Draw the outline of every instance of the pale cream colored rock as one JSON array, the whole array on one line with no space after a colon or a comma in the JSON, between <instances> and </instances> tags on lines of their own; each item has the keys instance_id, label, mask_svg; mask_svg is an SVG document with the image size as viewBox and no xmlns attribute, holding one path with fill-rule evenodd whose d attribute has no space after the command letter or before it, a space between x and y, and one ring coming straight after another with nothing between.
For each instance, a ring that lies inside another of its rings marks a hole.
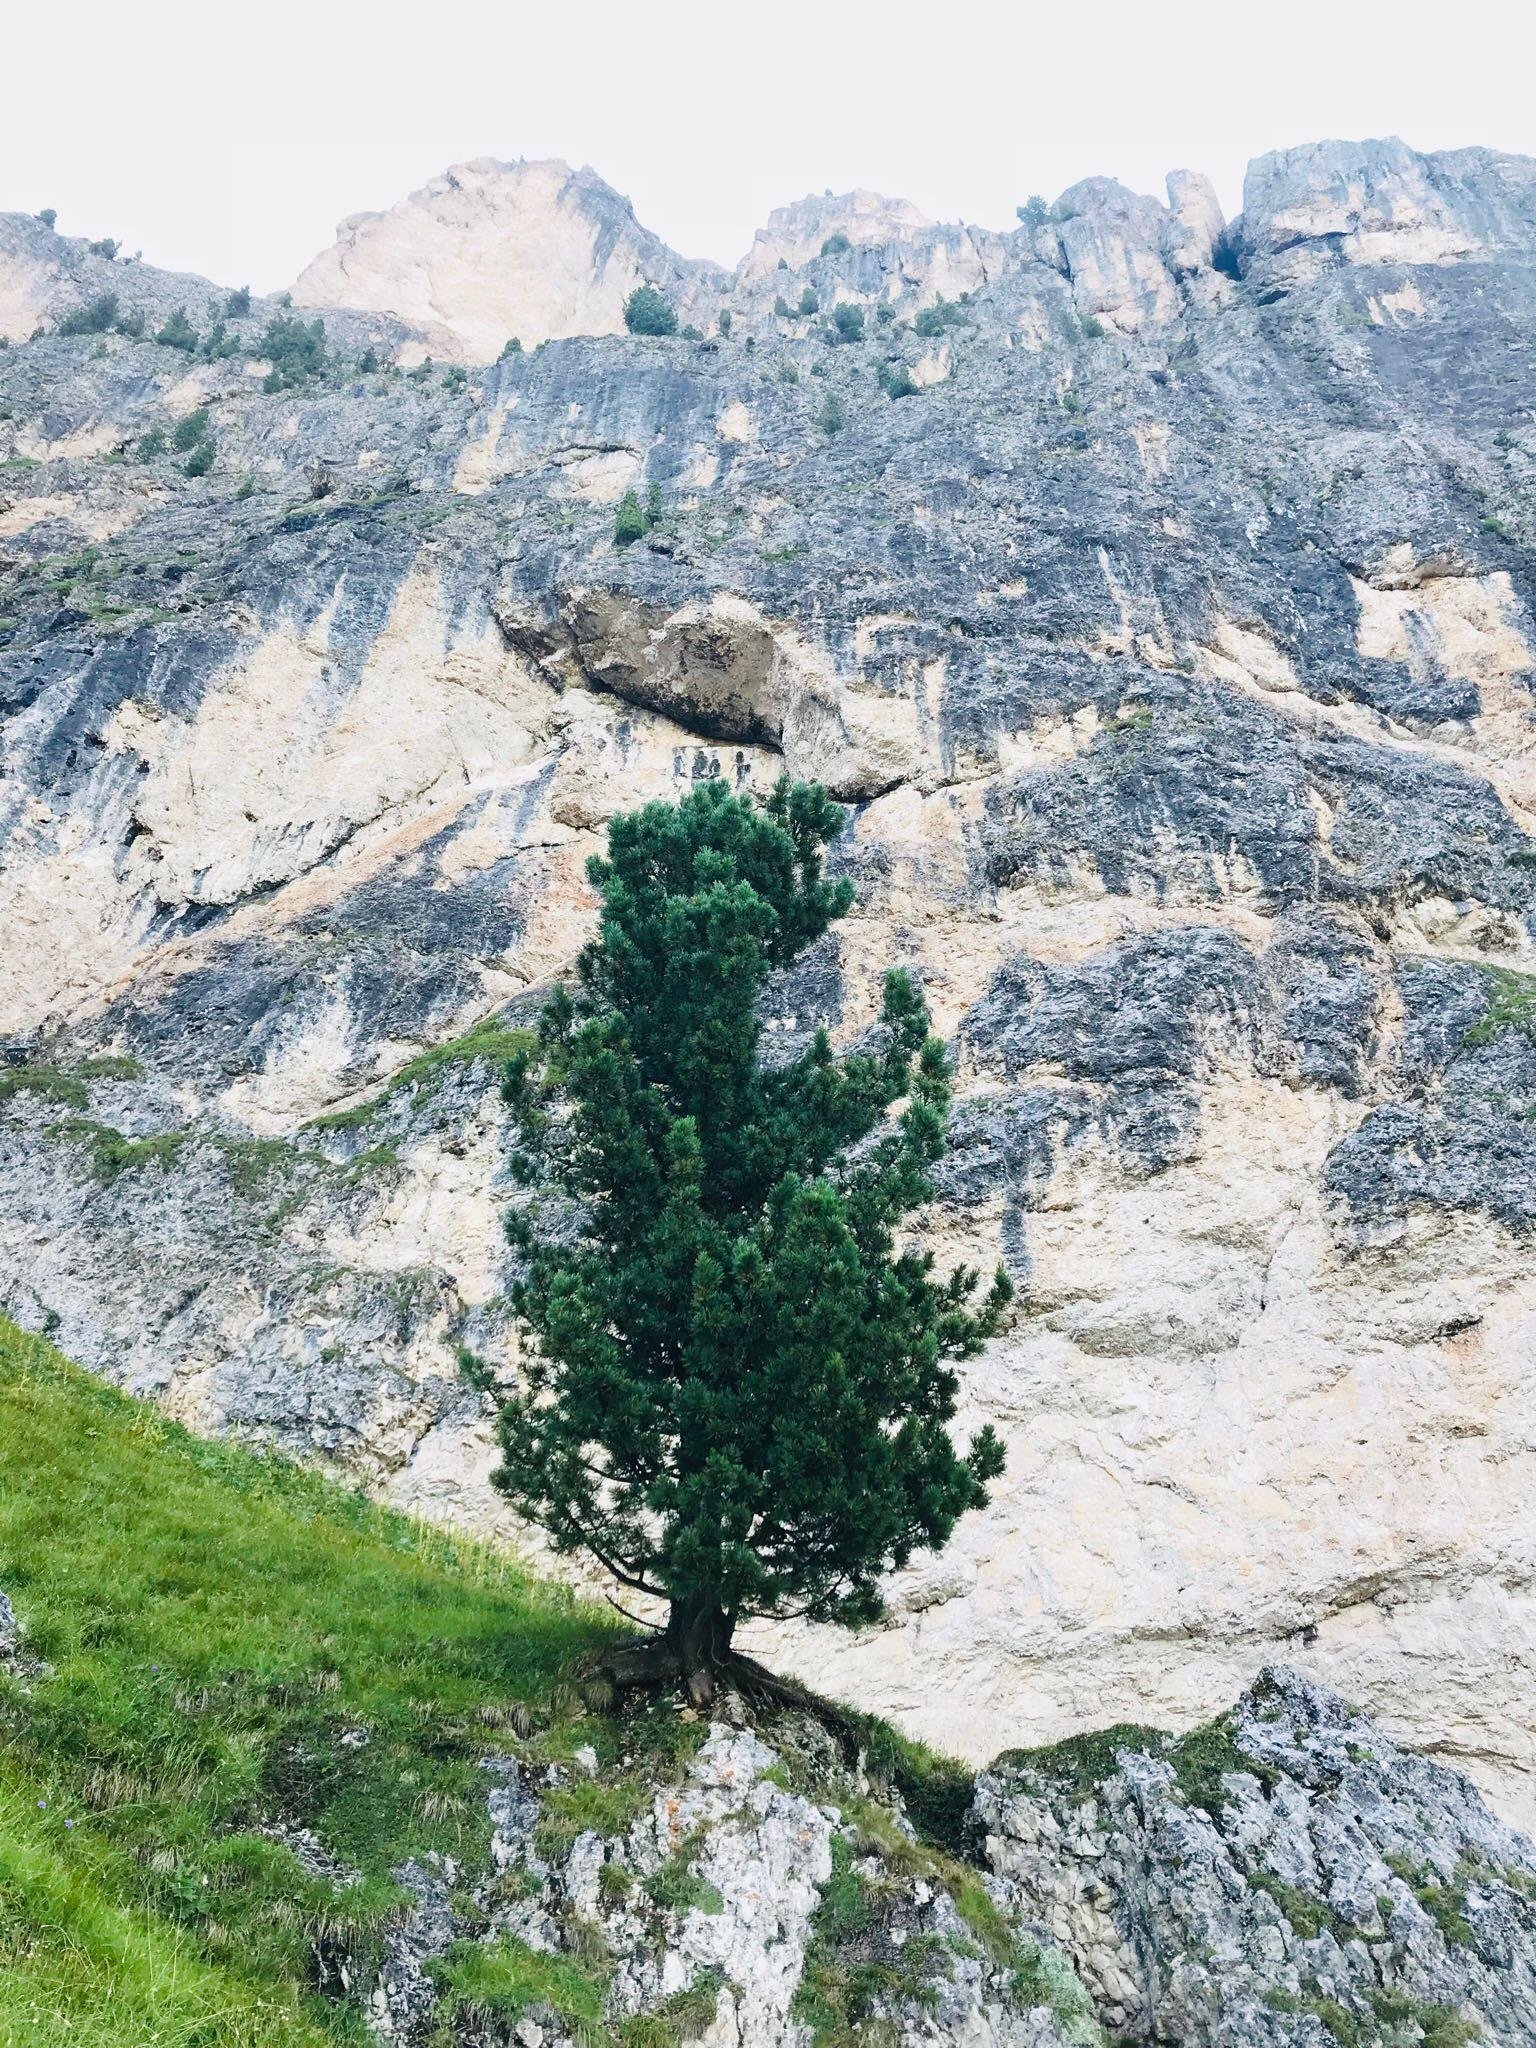
<instances>
[{"instance_id":1,"label":"pale cream colored rock","mask_svg":"<svg viewBox=\"0 0 1536 2048\"><path fill-rule=\"evenodd\" d=\"M25 342L45 319L62 277L59 268L6 236L0 240L0 337L13 342Z\"/></svg>"},{"instance_id":2,"label":"pale cream colored rock","mask_svg":"<svg viewBox=\"0 0 1536 2048\"><path fill-rule=\"evenodd\" d=\"M1398 323L1423 317L1427 310L1426 303L1416 283L1411 279L1401 287L1372 297L1368 303L1372 319L1378 324Z\"/></svg>"},{"instance_id":3,"label":"pale cream colored rock","mask_svg":"<svg viewBox=\"0 0 1536 2048\"><path fill-rule=\"evenodd\" d=\"M912 381L921 388L928 388L947 381L952 374L952 353L947 343L922 355L911 367Z\"/></svg>"},{"instance_id":4,"label":"pale cream colored rock","mask_svg":"<svg viewBox=\"0 0 1536 2048\"><path fill-rule=\"evenodd\" d=\"M426 353L465 364L491 362L514 335L527 348L552 337L621 332L624 300L637 284L656 280L658 243L634 222L625 205L589 172L577 173L560 161L504 163L482 157L451 168L385 212L355 215L340 224L336 243L309 263L292 288L299 303L393 314L419 330ZM606 233L605 200L615 201L622 217L620 233ZM592 203L594 186L607 196L601 207Z\"/></svg>"},{"instance_id":5,"label":"pale cream colored rock","mask_svg":"<svg viewBox=\"0 0 1536 2048\"><path fill-rule=\"evenodd\" d=\"M1463 210L1453 186L1434 175L1434 160L1420 156L1395 138L1372 142L1324 142L1271 153L1250 163L1245 180L1242 229L1251 256L1265 279L1292 289L1336 265L1433 265L1458 261L1497 244L1498 232Z\"/></svg>"},{"instance_id":6,"label":"pale cream colored rock","mask_svg":"<svg viewBox=\"0 0 1536 2048\"><path fill-rule=\"evenodd\" d=\"M18 455L40 462L66 459L86 460L115 452L125 440L121 429L108 425L82 427L51 438L39 428L25 426L16 433L15 450Z\"/></svg>"},{"instance_id":7,"label":"pale cream colored rock","mask_svg":"<svg viewBox=\"0 0 1536 2048\"><path fill-rule=\"evenodd\" d=\"M343 892L370 853L402 854L404 833L443 824L479 785L491 786L530 760L555 698L508 650L489 620L453 636L434 575L407 577L359 675L344 681L333 669L324 616L302 634L286 626L268 632L212 680L193 718L149 716L130 702L119 708L106 731L107 754L143 771L108 779L107 812L34 818L0 874L0 911L27 940L0 996L0 1029L70 1013L109 990L139 954L157 903L231 904L263 887L301 881L324 859L340 863L327 887ZM139 830L125 853L109 852L111 806L124 806ZM256 917L281 923L309 899L280 897Z\"/></svg>"},{"instance_id":8,"label":"pale cream colored rock","mask_svg":"<svg viewBox=\"0 0 1536 2048\"><path fill-rule=\"evenodd\" d=\"M1170 212L1165 234L1165 245L1169 266L1177 277L1209 270L1225 229L1225 221L1213 183L1206 174L1185 170L1170 171L1165 180Z\"/></svg>"},{"instance_id":9,"label":"pale cream colored rock","mask_svg":"<svg viewBox=\"0 0 1536 2048\"><path fill-rule=\"evenodd\" d=\"M1032 1216L1029 1313L968 1375L970 1413L1002 1428L1011 1456L991 1513L966 1522L948 1554L957 1590L867 1638L754 1630L754 1639L822 1687L893 1712L916 1734L975 1758L1121 1719L1183 1726L1208 1715L1278 1652L1355 1697L1403 1737L1453 1754L1517 1820L1536 1812L1526 1673L1536 1650L1536 1576L1523 1530L1536 1461L1536 1285L1518 1243L1488 1221L1419 1226L1411 1241L1348 1260L1335 1249L1316 1198L1316 1168L1361 1109L1234 1071L1206 1096L1198 1154L1150 1182L1124 1179L1090 1149L1056 1178L1048 1207ZM1476 1315L1483 1320L1453 1339L1435 1334Z\"/></svg>"},{"instance_id":10,"label":"pale cream colored rock","mask_svg":"<svg viewBox=\"0 0 1536 2048\"><path fill-rule=\"evenodd\" d=\"M1070 277L1074 302L1082 316L1098 319L1122 332L1134 332L1171 320L1180 309L1180 295L1163 253L1165 211L1154 200L1132 193L1109 178L1090 178L1069 189L1057 203L1057 230Z\"/></svg>"},{"instance_id":11,"label":"pale cream colored rock","mask_svg":"<svg viewBox=\"0 0 1536 2048\"><path fill-rule=\"evenodd\" d=\"M77 495L46 495L0 500L0 538L14 537L47 520L66 520L91 542L103 540L129 529L141 519L149 499L104 506Z\"/></svg>"}]
</instances>

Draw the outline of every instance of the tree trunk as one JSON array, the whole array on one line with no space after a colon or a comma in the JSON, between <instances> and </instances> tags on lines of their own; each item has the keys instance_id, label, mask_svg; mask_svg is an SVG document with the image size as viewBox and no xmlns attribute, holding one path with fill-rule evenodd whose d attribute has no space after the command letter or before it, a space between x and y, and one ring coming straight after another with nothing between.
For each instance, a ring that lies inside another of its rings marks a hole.
<instances>
[{"instance_id":1,"label":"tree trunk","mask_svg":"<svg viewBox=\"0 0 1536 2048\"><path fill-rule=\"evenodd\" d=\"M716 1676L728 1657L733 1626L715 1598L698 1595L689 1601L672 1601L665 1639L668 1652L676 1658L682 1689L693 1707L707 1707L714 1699Z\"/></svg>"}]
</instances>

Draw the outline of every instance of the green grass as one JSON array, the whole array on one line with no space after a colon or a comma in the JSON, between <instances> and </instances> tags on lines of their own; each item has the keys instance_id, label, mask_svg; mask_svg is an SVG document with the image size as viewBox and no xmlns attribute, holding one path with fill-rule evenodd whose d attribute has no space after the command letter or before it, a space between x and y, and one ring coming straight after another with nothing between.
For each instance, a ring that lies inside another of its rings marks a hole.
<instances>
[{"instance_id":1,"label":"green grass","mask_svg":"<svg viewBox=\"0 0 1536 2048\"><path fill-rule=\"evenodd\" d=\"M1244 1773L1269 1786L1278 1777L1273 1767L1239 1749L1233 1739L1234 1716L1227 1713L1178 1737L1141 1724L1118 1724L1070 1738L1045 1748L1008 1752L998 1760L1000 1765L1026 1769L1054 1784L1076 1800L1087 1801L1114 1772L1123 1751L1165 1759L1173 1765L1176 1785L1186 1801L1216 1817L1226 1802L1226 1777Z\"/></svg>"},{"instance_id":2,"label":"green grass","mask_svg":"<svg viewBox=\"0 0 1536 2048\"><path fill-rule=\"evenodd\" d=\"M120 1175L173 1160L188 1140L186 1133L164 1132L140 1139L131 1138L114 1128L88 1118L69 1116L58 1120L47 1128L48 1138L77 1141L88 1148L91 1172L101 1182L110 1183Z\"/></svg>"},{"instance_id":3,"label":"green grass","mask_svg":"<svg viewBox=\"0 0 1536 2048\"><path fill-rule=\"evenodd\" d=\"M0 1759L0 2043L5 2048L138 2048L264 2048L322 2048L330 2037L306 2015L295 1987L260 1985L206 1960L194 1935L166 1917L115 1902L131 1890L132 1863L53 1808L40 1810L10 1759Z\"/></svg>"},{"instance_id":4,"label":"green grass","mask_svg":"<svg viewBox=\"0 0 1536 2048\"><path fill-rule=\"evenodd\" d=\"M1326 1900L1291 1885L1266 1869L1259 1869L1248 1873L1247 1882L1252 1889L1264 1892L1279 1906L1295 1933L1303 1940L1312 1940L1327 1932L1341 1943L1360 1937L1360 1930L1335 1911Z\"/></svg>"},{"instance_id":5,"label":"green grass","mask_svg":"<svg viewBox=\"0 0 1536 2048\"><path fill-rule=\"evenodd\" d=\"M1448 1887L1435 1883L1433 1873L1400 1856L1389 1855L1385 1860L1392 1871L1409 1886L1421 1907L1435 1922L1449 1945L1470 1947L1475 1945L1475 1935L1466 1913L1468 1901L1464 1884Z\"/></svg>"},{"instance_id":6,"label":"green grass","mask_svg":"<svg viewBox=\"0 0 1536 2048\"><path fill-rule=\"evenodd\" d=\"M1066 1791L1069 1796L1086 1799L1116 1771L1121 1752L1159 1756L1165 1754L1172 1739L1165 1733L1147 1725L1123 1723L1073 1736L1041 1748L1008 1752L997 1759L997 1767L1024 1768Z\"/></svg>"},{"instance_id":7,"label":"green grass","mask_svg":"<svg viewBox=\"0 0 1536 2048\"><path fill-rule=\"evenodd\" d=\"M1536 976L1501 968L1484 968L1482 972L1488 988L1488 1000L1484 1015L1466 1032L1463 1043L1470 1047L1485 1046L1512 1029L1536 1033Z\"/></svg>"},{"instance_id":8,"label":"green grass","mask_svg":"<svg viewBox=\"0 0 1536 2048\"><path fill-rule=\"evenodd\" d=\"M509 1028L495 1018L474 1026L469 1032L419 1055L404 1064L376 1094L350 1108L318 1117L306 1127L313 1130L328 1131L352 1129L365 1124L390 1098L402 1092L437 1087L451 1066L476 1061L504 1064L520 1054L532 1053L536 1042L533 1032Z\"/></svg>"},{"instance_id":9,"label":"green grass","mask_svg":"<svg viewBox=\"0 0 1536 2048\"><path fill-rule=\"evenodd\" d=\"M692 1868L692 1857L686 1845L645 1881L645 1890L652 1901L664 1910L682 1913L696 1909L710 1916L722 1912L724 1905L723 1896L716 1887Z\"/></svg>"},{"instance_id":10,"label":"green grass","mask_svg":"<svg viewBox=\"0 0 1536 2048\"><path fill-rule=\"evenodd\" d=\"M544 1713L573 1655L602 1639L606 1620L492 1552L437 1534L278 1460L204 1441L69 1367L49 1346L0 1319L0 1581L26 1625L26 1649L53 1669L24 1681L0 1676L0 2047L281 2048L364 2038L355 2011L323 1993L343 1966L366 1961L401 1901L389 1873L406 1855L445 1849L475 1869L489 1842L479 1757L520 1713ZM303 1821L356 1878L335 1884L310 1874L287 1845L258 1830L277 1820Z\"/></svg>"},{"instance_id":11,"label":"green grass","mask_svg":"<svg viewBox=\"0 0 1536 2048\"><path fill-rule=\"evenodd\" d=\"M141 1072L138 1062L127 1056L102 1056L66 1069L40 1064L32 1064L0 1069L0 1103L28 1093L63 1107L86 1109L89 1104L88 1082L93 1079L136 1079Z\"/></svg>"},{"instance_id":12,"label":"green grass","mask_svg":"<svg viewBox=\"0 0 1536 2048\"><path fill-rule=\"evenodd\" d=\"M456 1943L431 1971L443 1994L439 2016L447 2026L460 2017L477 2022L514 2021L530 2010L544 2009L569 2023L578 2039L597 2038L609 1973L563 1956L544 1954L509 1936L484 1943Z\"/></svg>"},{"instance_id":13,"label":"green grass","mask_svg":"<svg viewBox=\"0 0 1536 2048\"><path fill-rule=\"evenodd\" d=\"M605 1838L622 1835L650 1802L649 1787L642 1782L623 1780L608 1782L593 1778L580 1778L545 1795L537 1833L537 1846L543 1855L556 1858L566 1852L583 1833L594 1833Z\"/></svg>"}]
</instances>

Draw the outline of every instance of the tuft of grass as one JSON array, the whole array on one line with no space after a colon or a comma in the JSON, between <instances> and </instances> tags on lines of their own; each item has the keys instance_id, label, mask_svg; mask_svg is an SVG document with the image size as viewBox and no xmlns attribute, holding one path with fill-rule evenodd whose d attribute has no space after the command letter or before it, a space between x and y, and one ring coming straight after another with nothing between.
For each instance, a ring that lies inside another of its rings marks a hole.
<instances>
[{"instance_id":1,"label":"tuft of grass","mask_svg":"<svg viewBox=\"0 0 1536 2048\"><path fill-rule=\"evenodd\" d=\"M1468 1901L1465 1888L1442 1886L1434 1881L1431 1873L1401 1857L1389 1856L1385 1860L1392 1871L1409 1886L1419 1904L1436 1924L1447 1943L1453 1946L1471 1947L1475 1945L1475 1935L1466 1911Z\"/></svg>"},{"instance_id":2,"label":"tuft of grass","mask_svg":"<svg viewBox=\"0 0 1536 2048\"><path fill-rule=\"evenodd\" d=\"M538 1952L514 1937L502 1936L488 1943L458 1942L428 1967L443 1996L439 2018L449 2029L456 2018L478 2023L514 2022L526 2013L543 2011L569 2024L578 2041L597 2044L609 1974L569 1957Z\"/></svg>"},{"instance_id":3,"label":"tuft of grass","mask_svg":"<svg viewBox=\"0 0 1536 2048\"><path fill-rule=\"evenodd\" d=\"M1007 1752L997 1760L999 1766L1026 1769L1077 1798L1086 1800L1116 1771L1121 1752L1164 1756L1173 1739L1164 1732L1142 1724L1123 1723L1073 1736L1041 1748Z\"/></svg>"},{"instance_id":4,"label":"tuft of grass","mask_svg":"<svg viewBox=\"0 0 1536 2048\"><path fill-rule=\"evenodd\" d=\"M1258 1779L1262 1785L1271 1786L1279 1779L1275 1769L1238 1748L1231 1735L1236 1718L1229 1712L1179 1738L1168 1752L1175 1770L1175 1781L1189 1803L1201 1808L1213 1817L1218 1816L1228 1800L1225 1781L1229 1776L1244 1774Z\"/></svg>"},{"instance_id":5,"label":"tuft of grass","mask_svg":"<svg viewBox=\"0 0 1536 2048\"><path fill-rule=\"evenodd\" d=\"M1317 2019L1340 2048L1360 2048L1360 2026L1355 2016L1339 2003L1313 1992L1294 1993L1276 1988L1266 1993L1265 2004L1274 2012L1289 2015L1309 2015Z\"/></svg>"},{"instance_id":6,"label":"tuft of grass","mask_svg":"<svg viewBox=\"0 0 1536 2048\"><path fill-rule=\"evenodd\" d=\"M724 1898L716 1887L692 1868L692 1848L686 1845L645 1881L645 1890L653 1902L665 1910L681 1914L693 1908L710 1916L723 1911Z\"/></svg>"},{"instance_id":7,"label":"tuft of grass","mask_svg":"<svg viewBox=\"0 0 1536 2048\"><path fill-rule=\"evenodd\" d=\"M714 2019L723 1976L713 1968L701 1972L690 1985L673 1994L651 2013L629 2017L617 2023L615 2038L620 2048L678 2048L702 2034Z\"/></svg>"},{"instance_id":8,"label":"tuft of grass","mask_svg":"<svg viewBox=\"0 0 1536 2048\"><path fill-rule=\"evenodd\" d=\"M866 1768L873 1778L892 1787L899 1795L915 1828L924 1840L956 1855L964 1846L967 1816L974 1792L974 1774L958 1761L907 1737L877 1716L839 1711L837 1721L858 1741Z\"/></svg>"},{"instance_id":9,"label":"tuft of grass","mask_svg":"<svg viewBox=\"0 0 1536 2048\"><path fill-rule=\"evenodd\" d=\"M68 1068L32 1063L0 1069L0 1103L26 1092L60 1106L83 1110L89 1106L88 1082L94 1079L138 1079L143 1071L132 1057L111 1055L90 1059Z\"/></svg>"},{"instance_id":10,"label":"tuft of grass","mask_svg":"<svg viewBox=\"0 0 1536 2048\"><path fill-rule=\"evenodd\" d=\"M131 1139L114 1128L87 1118L70 1116L60 1119L47 1128L47 1137L81 1142L88 1146L92 1173L96 1179L108 1184L125 1172L135 1171L172 1160L187 1141L187 1133L165 1132L141 1139Z\"/></svg>"},{"instance_id":11,"label":"tuft of grass","mask_svg":"<svg viewBox=\"0 0 1536 2048\"><path fill-rule=\"evenodd\" d=\"M1412 2024L1419 2030L1423 2048L1463 2048L1484 2038L1479 2024L1462 2016L1452 2007L1442 2004L1425 2004L1402 1992L1381 1990L1369 1994L1376 2020L1384 2027L1397 2029Z\"/></svg>"},{"instance_id":12,"label":"tuft of grass","mask_svg":"<svg viewBox=\"0 0 1536 2048\"><path fill-rule=\"evenodd\" d=\"M535 1842L542 1856L562 1856L584 1832L610 1839L624 1834L650 1803L649 1788L642 1783L622 1779L615 1781L582 1777L545 1794Z\"/></svg>"},{"instance_id":13,"label":"tuft of grass","mask_svg":"<svg viewBox=\"0 0 1536 2048\"><path fill-rule=\"evenodd\" d=\"M1484 1014L1465 1034L1463 1044L1468 1047L1486 1046L1513 1029L1536 1035L1536 976L1502 968L1482 968L1488 991L1487 1006Z\"/></svg>"},{"instance_id":14,"label":"tuft of grass","mask_svg":"<svg viewBox=\"0 0 1536 2048\"><path fill-rule=\"evenodd\" d=\"M1277 1904L1299 1938L1312 1941L1326 1931L1342 1944L1359 1936L1360 1930L1333 1909L1327 1901L1282 1880L1269 1871L1263 1869L1248 1873L1248 1883L1251 1888L1265 1893Z\"/></svg>"},{"instance_id":15,"label":"tuft of grass","mask_svg":"<svg viewBox=\"0 0 1536 2048\"><path fill-rule=\"evenodd\" d=\"M521 1055L531 1055L537 1045L533 1032L507 1027L495 1018L474 1026L471 1030L406 1062L376 1094L346 1110L331 1113L312 1120L307 1129L332 1131L356 1128L368 1122L389 1099L402 1092L439 1086L447 1070L454 1065L478 1061L502 1065Z\"/></svg>"},{"instance_id":16,"label":"tuft of grass","mask_svg":"<svg viewBox=\"0 0 1536 2048\"><path fill-rule=\"evenodd\" d=\"M363 2040L358 2009L336 1996L344 1970L358 1981L402 1901L390 1873L410 1855L450 1851L471 1871L484 1866L490 1833L480 1759L489 1727L521 1702L542 1716L572 1658L608 1637L607 1619L493 1552L414 1523L273 1457L196 1439L156 1411L80 1374L44 1342L0 1318L0 1579L46 1672L0 1684L0 2041L178 2048L304 2048ZM267 1828L286 1822L311 1827L345 1875L318 1878Z\"/></svg>"}]
</instances>

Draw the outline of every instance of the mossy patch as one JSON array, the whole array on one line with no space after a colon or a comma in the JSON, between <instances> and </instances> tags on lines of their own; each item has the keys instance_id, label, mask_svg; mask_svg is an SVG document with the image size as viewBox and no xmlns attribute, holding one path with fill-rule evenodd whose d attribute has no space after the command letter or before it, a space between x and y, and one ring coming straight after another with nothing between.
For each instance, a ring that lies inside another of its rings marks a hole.
<instances>
[{"instance_id":1,"label":"mossy patch","mask_svg":"<svg viewBox=\"0 0 1536 2048\"><path fill-rule=\"evenodd\" d=\"M347 1109L314 1118L306 1128L318 1131L345 1131L364 1125L390 1100L399 1095L437 1087L452 1066L479 1061L499 1066L536 1049L533 1032L508 1027L494 1018L473 1027L470 1031L412 1058L399 1069L377 1093Z\"/></svg>"},{"instance_id":2,"label":"mossy patch","mask_svg":"<svg viewBox=\"0 0 1536 2048\"><path fill-rule=\"evenodd\" d=\"M1510 1031L1536 1032L1536 976L1508 969L1487 967L1481 970L1487 989L1487 1001L1484 1014L1465 1034L1463 1044L1468 1047L1486 1046Z\"/></svg>"}]
</instances>

